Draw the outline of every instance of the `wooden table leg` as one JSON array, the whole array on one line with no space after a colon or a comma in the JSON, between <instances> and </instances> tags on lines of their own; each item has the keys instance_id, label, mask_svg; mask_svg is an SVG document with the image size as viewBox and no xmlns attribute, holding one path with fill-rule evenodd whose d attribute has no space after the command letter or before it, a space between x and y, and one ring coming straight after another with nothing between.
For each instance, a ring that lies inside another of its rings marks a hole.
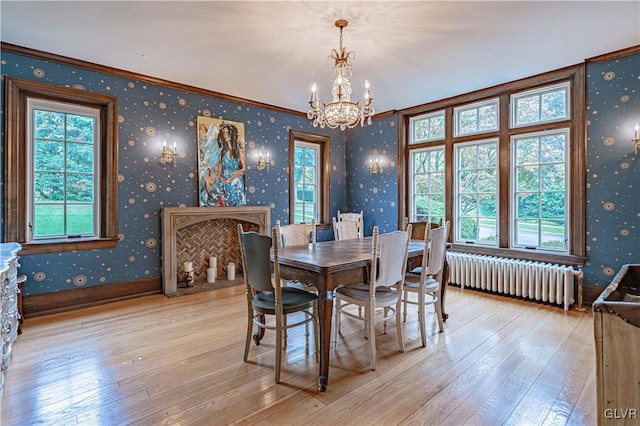
<instances>
[{"instance_id":1,"label":"wooden table leg","mask_svg":"<svg viewBox=\"0 0 640 426\"><path fill-rule=\"evenodd\" d=\"M318 315L320 335L319 337L320 345L320 354L318 380L318 391L324 392L328 384L329 361L331 336L331 326L333 307L333 276L319 278L327 280L326 285L319 284L317 288L326 288L326 291L320 291L318 295Z\"/></svg>"},{"instance_id":2,"label":"wooden table leg","mask_svg":"<svg viewBox=\"0 0 640 426\"><path fill-rule=\"evenodd\" d=\"M441 288L441 295L440 299L442 316L444 321L446 321L449 315L445 311L445 298L450 276L450 267L445 257L442 277Z\"/></svg>"}]
</instances>

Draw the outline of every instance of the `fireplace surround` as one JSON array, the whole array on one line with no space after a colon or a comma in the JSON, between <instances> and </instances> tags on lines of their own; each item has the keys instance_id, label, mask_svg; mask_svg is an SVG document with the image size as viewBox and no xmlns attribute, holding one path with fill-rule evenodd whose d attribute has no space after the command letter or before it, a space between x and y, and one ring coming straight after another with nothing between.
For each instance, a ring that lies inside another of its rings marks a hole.
<instances>
[{"instance_id":1,"label":"fireplace surround","mask_svg":"<svg viewBox=\"0 0 640 426\"><path fill-rule=\"evenodd\" d=\"M209 257L215 255L218 259L218 277L226 276L226 264L235 262L237 278L242 278L240 251L236 228L238 223L243 224L243 229L255 231L264 235L269 235L270 223L270 206L243 206L239 207L175 207L163 208L161 212L162 222L162 273L163 293L169 295L176 292L181 281L183 262L193 262L195 273L195 285L206 280L206 270Z\"/></svg>"}]
</instances>

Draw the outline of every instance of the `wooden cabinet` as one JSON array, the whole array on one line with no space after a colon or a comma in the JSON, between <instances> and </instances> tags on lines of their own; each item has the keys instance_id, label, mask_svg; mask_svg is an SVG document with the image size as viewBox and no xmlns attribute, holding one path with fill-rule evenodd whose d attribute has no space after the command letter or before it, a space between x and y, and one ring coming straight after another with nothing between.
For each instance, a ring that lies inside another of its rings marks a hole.
<instances>
[{"instance_id":1,"label":"wooden cabinet","mask_svg":"<svg viewBox=\"0 0 640 426\"><path fill-rule=\"evenodd\" d=\"M611 283L593 304L596 354L598 425L638 425L640 420L640 362L638 362L640 346L640 264L625 264L620 270Z\"/></svg>"},{"instance_id":2,"label":"wooden cabinet","mask_svg":"<svg viewBox=\"0 0 640 426\"><path fill-rule=\"evenodd\" d=\"M17 280L18 258L17 254L22 247L16 243L4 243L0 245L0 341L2 345L2 356L0 366L0 400L3 394L5 371L10 367L12 345L17 338L20 315L18 311L18 285Z\"/></svg>"}]
</instances>

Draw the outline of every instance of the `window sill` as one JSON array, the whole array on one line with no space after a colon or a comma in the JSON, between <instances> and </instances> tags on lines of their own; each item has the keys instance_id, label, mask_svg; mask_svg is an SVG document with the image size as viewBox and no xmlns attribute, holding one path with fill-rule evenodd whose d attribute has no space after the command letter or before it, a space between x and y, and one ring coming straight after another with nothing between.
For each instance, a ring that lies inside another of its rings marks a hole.
<instances>
[{"instance_id":1,"label":"window sill","mask_svg":"<svg viewBox=\"0 0 640 426\"><path fill-rule=\"evenodd\" d=\"M565 253L552 252L548 251L516 249L499 248L483 246L476 246L464 244L453 244L450 250L454 251L509 258L542 262L547 263L568 265L577 266L582 266L586 260L586 257L577 256Z\"/></svg>"},{"instance_id":2,"label":"window sill","mask_svg":"<svg viewBox=\"0 0 640 426\"><path fill-rule=\"evenodd\" d=\"M100 249L112 248L116 247L118 238L83 238L70 240L68 239L50 240L42 242L21 243L22 249L19 255L34 254L54 253Z\"/></svg>"}]
</instances>

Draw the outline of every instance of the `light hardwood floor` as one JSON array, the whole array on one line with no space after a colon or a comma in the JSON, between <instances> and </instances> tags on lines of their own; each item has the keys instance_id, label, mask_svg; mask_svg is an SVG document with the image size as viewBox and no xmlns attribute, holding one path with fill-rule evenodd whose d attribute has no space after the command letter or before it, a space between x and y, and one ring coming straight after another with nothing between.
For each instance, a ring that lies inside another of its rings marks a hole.
<instances>
[{"instance_id":1,"label":"light hardwood floor","mask_svg":"<svg viewBox=\"0 0 640 426\"><path fill-rule=\"evenodd\" d=\"M290 330L288 348L283 364L282 384L274 385L274 333L267 331L263 345L251 347L249 364L242 361L246 321L246 304L241 286L174 298L155 295L46 317L27 319L16 343L6 379L0 425L148 425L299 424L364 425L429 424L538 425L547 424L596 425L595 357L592 313L565 312L559 307L450 287L447 296L448 319L444 333L439 334L430 309L428 344L424 349L420 344L415 307L411 307L405 328L406 351L399 354L393 323L385 336L379 323L377 330L378 370L371 371L361 322L345 318L337 350L332 350L328 391L316 392L316 365L312 356L312 337L307 348L304 327Z\"/></svg>"}]
</instances>

